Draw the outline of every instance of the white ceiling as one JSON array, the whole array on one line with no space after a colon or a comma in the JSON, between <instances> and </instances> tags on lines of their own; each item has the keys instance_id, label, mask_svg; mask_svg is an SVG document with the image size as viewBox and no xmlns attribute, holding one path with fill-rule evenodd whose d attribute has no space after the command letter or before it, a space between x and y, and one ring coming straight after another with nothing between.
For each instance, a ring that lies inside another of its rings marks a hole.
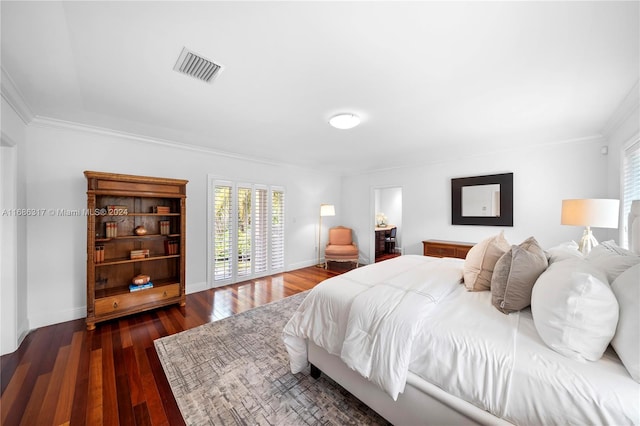
<instances>
[{"instance_id":1,"label":"white ceiling","mask_svg":"<svg viewBox=\"0 0 640 426\"><path fill-rule=\"evenodd\" d=\"M249 157L351 173L434 162L482 152L505 150L517 145L553 143L598 135L639 78L639 2L267 2L179 2L157 1L127 2L1 2L1 64L35 115L121 131ZM213 84L207 84L172 70L183 46L225 67ZM360 114L363 124L351 130L336 130L326 124L329 117L343 110Z\"/></svg>"}]
</instances>

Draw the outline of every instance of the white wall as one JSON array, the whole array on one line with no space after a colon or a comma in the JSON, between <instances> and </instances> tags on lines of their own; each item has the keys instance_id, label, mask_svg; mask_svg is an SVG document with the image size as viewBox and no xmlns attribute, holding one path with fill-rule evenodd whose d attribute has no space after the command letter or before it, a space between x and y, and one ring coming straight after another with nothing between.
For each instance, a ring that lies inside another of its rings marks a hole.
<instances>
[{"instance_id":1,"label":"white wall","mask_svg":"<svg viewBox=\"0 0 640 426\"><path fill-rule=\"evenodd\" d=\"M581 239L582 229L560 225L561 200L566 198L607 197L607 157L599 153L604 142L600 139L591 140L521 149L471 158L459 158L454 161L396 170L344 177L342 183L342 204L344 222L360 235L361 252L368 253L370 239L361 237L370 233L370 212L372 188L380 186L397 186L403 189L403 219L402 246L405 254L422 254L422 240L437 239L476 242L504 230L509 243L518 244L531 235L535 236L543 247L549 247L564 241ZM460 226L451 226L451 178L501 173L514 172L514 227ZM604 237L602 230L597 229L593 231L597 239Z\"/></svg>"},{"instance_id":2,"label":"white wall","mask_svg":"<svg viewBox=\"0 0 640 426\"><path fill-rule=\"evenodd\" d=\"M0 161L2 170L0 172L0 199L2 214L0 220L0 354L12 353L24 338L29 330L27 314L27 289L25 284L27 272L26 253L26 219L12 215L15 209L25 207L26 200L24 156L26 132L26 125L2 96L1 111L2 131L0 145Z\"/></svg>"},{"instance_id":3,"label":"white wall","mask_svg":"<svg viewBox=\"0 0 640 426\"><path fill-rule=\"evenodd\" d=\"M286 166L247 161L179 147L128 138L112 133L96 133L77 128L54 126L48 123L30 125L27 130L28 148L27 207L43 209L83 209L86 205L86 182L82 171L89 170L187 179L187 231L186 288L188 293L206 288L207 270L207 176L211 174L226 179L284 186L286 190L286 266L288 270L315 264L319 205L323 202L336 204L336 221L340 221L340 179L332 175ZM32 328L86 316L86 217L47 215L28 219L27 245L29 265L28 288L28 315ZM330 226L334 221L328 221L323 227Z\"/></svg>"}]
</instances>

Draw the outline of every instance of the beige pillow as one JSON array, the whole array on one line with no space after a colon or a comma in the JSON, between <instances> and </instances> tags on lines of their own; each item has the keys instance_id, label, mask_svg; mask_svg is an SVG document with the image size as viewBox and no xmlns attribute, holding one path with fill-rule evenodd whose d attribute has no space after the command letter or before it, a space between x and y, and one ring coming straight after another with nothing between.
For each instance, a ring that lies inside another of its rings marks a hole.
<instances>
[{"instance_id":1,"label":"beige pillow","mask_svg":"<svg viewBox=\"0 0 640 426\"><path fill-rule=\"evenodd\" d=\"M534 237L530 237L519 245L513 245L497 262L494 268L491 283L492 303L497 309L506 314L520 310L530 305L532 289L537 279L548 266L546 254Z\"/></svg>"},{"instance_id":2,"label":"beige pillow","mask_svg":"<svg viewBox=\"0 0 640 426\"><path fill-rule=\"evenodd\" d=\"M485 291L490 289L491 283L491 278L495 264L498 260L506 251L510 249L510 245L504 237L504 230L497 235L486 239L477 244L468 252L464 265L464 284L469 291Z\"/></svg>"}]
</instances>

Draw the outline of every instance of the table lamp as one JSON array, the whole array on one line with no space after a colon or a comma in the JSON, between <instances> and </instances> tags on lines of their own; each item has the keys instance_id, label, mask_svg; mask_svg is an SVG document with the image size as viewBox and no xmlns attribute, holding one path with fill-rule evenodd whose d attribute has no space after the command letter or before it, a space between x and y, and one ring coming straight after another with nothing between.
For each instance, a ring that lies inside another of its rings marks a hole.
<instances>
[{"instance_id":1,"label":"table lamp","mask_svg":"<svg viewBox=\"0 0 640 426\"><path fill-rule=\"evenodd\" d=\"M589 253L592 248L599 244L591 232L591 227L600 228L617 228L619 217L619 200L613 199L568 199L562 201L562 205L561 224L565 225L582 226L586 226L579 244L579 250L585 255Z\"/></svg>"}]
</instances>

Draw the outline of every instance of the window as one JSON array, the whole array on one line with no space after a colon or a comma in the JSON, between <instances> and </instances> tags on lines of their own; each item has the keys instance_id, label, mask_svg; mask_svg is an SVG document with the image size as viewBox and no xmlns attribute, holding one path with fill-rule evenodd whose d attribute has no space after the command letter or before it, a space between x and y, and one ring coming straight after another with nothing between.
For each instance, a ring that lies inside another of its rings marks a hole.
<instances>
[{"instance_id":1,"label":"window","mask_svg":"<svg viewBox=\"0 0 640 426\"><path fill-rule=\"evenodd\" d=\"M211 179L210 184L210 192L213 201L209 216L212 232L210 236L210 286L217 286L284 271L284 192L282 188L263 185L238 183Z\"/></svg>"},{"instance_id":2,"label":"window","mask_svg":"<svg viewBox=\"0 0 640 426\"><path fill-rule=\"evenodd\" d=\"M628 217L631 207L632 200L640 200L640 139L632 143L624 150L624 154L622 172L622 185L623 189L622 206L623 223L621 241L623 247L629 247L628 234Z\"/></svg>"}]
</instances>

